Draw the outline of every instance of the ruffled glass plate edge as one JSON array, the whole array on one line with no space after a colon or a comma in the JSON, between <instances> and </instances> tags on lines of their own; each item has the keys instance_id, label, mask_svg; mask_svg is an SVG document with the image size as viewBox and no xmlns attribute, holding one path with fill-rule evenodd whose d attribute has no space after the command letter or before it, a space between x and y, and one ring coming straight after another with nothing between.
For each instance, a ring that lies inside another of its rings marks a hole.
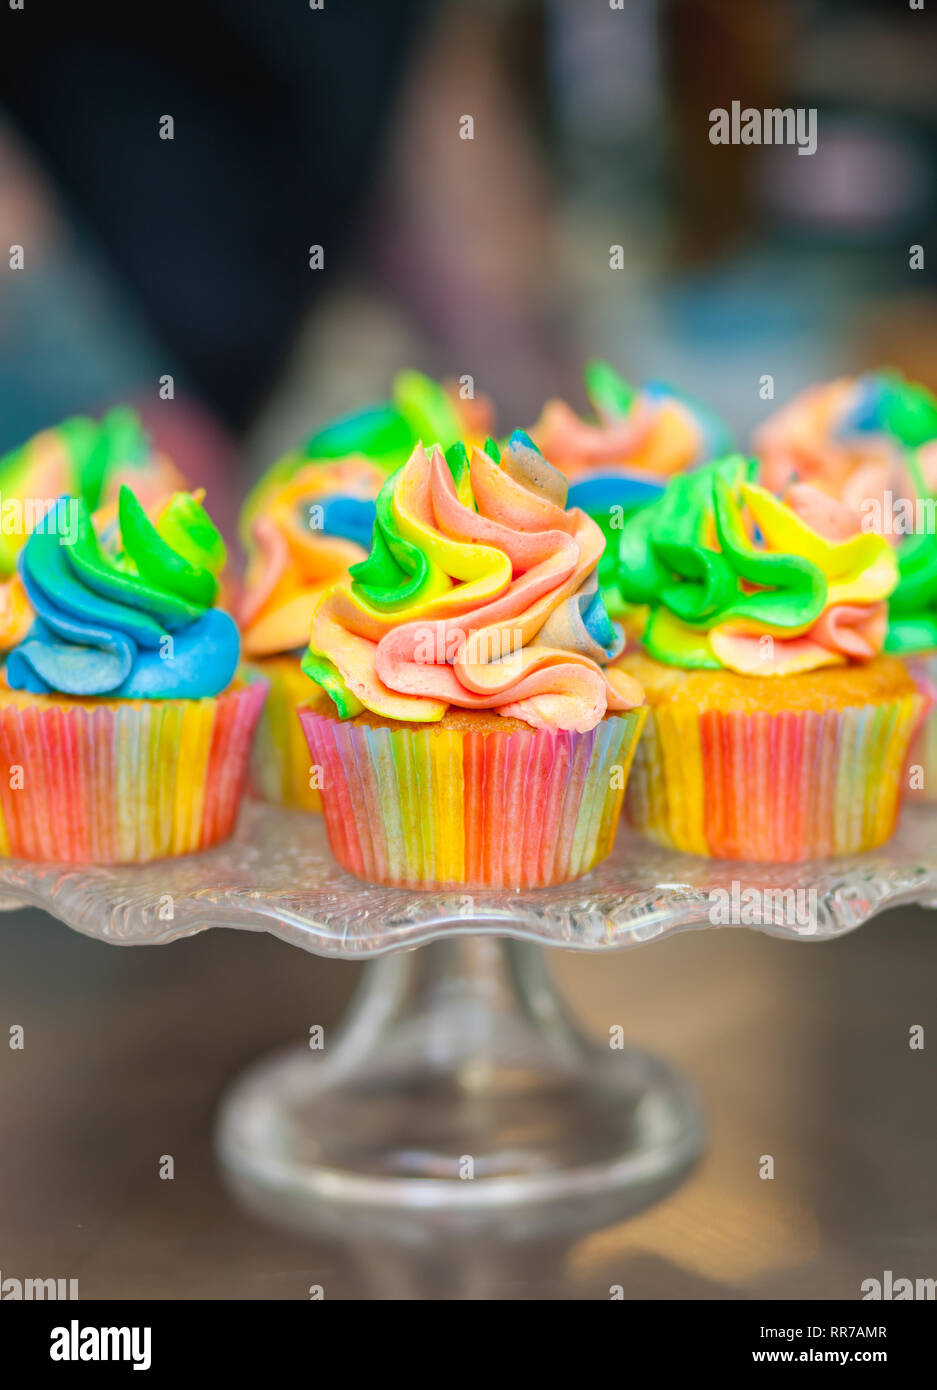
<instances>
[{"instance_id":1,"label":"ruffled glass plate edge","mask_svg":"<svg viewBox=\"0 0 937 1390\"><path fill-rule=\"evenodd\" d=\"M83 867L0 859L0 911L30 905L42 908L78 932L115 944L162 944L215 927L266 932L315 954L361 959L427 943L445 934L488 934L570 949L594 952L642 945L682 931L719 926L747 927L790 940L823 941L843 935L891 907L912 903L937 907L937 806L908 806L896 836L876 852L800 865L760 865L708 860L657 848L623 827L612 855L588 876L560 887L518 893L479 891L421 893L366 885L341 871L330 856L321 817L247 801L232 840L204 853L142 865Z\"/></svg>"}]
</instances>

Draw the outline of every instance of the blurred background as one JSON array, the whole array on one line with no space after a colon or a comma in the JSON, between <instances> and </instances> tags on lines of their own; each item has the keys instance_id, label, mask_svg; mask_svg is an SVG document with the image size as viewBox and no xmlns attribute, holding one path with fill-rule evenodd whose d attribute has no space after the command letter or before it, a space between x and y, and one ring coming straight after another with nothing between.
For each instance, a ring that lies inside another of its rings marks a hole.
<instances>
[{"instance_id":1,"label":"blurred background","mask_svg":"<svg viewBox=\"0 0 937 1390\"><path fill-rule=\"evenodd\" d=\"M852 0L437 0L344 0L314 11L305 0L136 0L135 4L33 0L21 11L2 10L0 53L0 247L23 246L25 268L0 274L0 451L69 413L132 397L183 467L215 484L210 501L230 511L246 480L336 412L387 396L393 372L407 364L447 377L467 374L494 399L503 428L531 422L551 393L581 405L583 359L602 354L633 379L660 376L710 402L746 440L754 424L809 381L885 362L937 388L937 255L912 271L909 246L925 244L937 218L937 109L933 80L937 25L933 12ZM808 158L793 146L711 145L709 111L735 100L754 107L817 107L819 146ZM174 376L175 400L159 399L159 378ZM758 393L762 375L774 377L774 401ZM310 246L322 247L322 269L310 269Z\"/></svg>"},{"instance_id":2,"label":"blurred background","mask_svg":"<svg viewBox=\"0 0 937 1390\"><path fill-rule=\"evenodd\" d=\"M400 366L473 379L495 402L502 427L530 423L551 393L584 407L580 376L585 357L602 354L633 379L659 375L709 401L744 439L763 416L811 381L885 362L937 389L937 218L936 9L834 0L506 0L328 0L321 11L300 0L136 0L132 3L26 1L23 11L0 7L0 452L66 415L130 399L230 527L248 479L335 413L385 396ZM5 1136L0 1163L0 1267L6 1274L80 1276L83 1297L303 1297L313 1281L337 1297L605 1297L616 1282L632 1297L857 1297L859 1281L889 1268L908 1277L936 1275L934 1052L908 1053L908 1028L934 1022L934 927L928 913L892 913L837 944L810 951L743 932L700 933L599 963L555 952L557 973L579 1013L599 1032L613 1023L693 1072L708 1098L714 1139L700 1172L672 1199L634 1222L523 1254L488 1248L402 1258L374 1246L310 1248L249 1221L221 1192L209 1152L212 1109L222 1084L261 1050L337 1018L358 967L303 959L275 940L216 933L163 950L121 952L75 936L41 915L18 912L0 921L0 1028L25 1025L26 1051L0 1050ZM744 105L817 107L818 151L709 144L709 110ZM158 1182L156 1154L179 1154L177 1182ZM777 1156L777 1181L756 1179L763 1153ZM925 268L909 268L913 244L925 246ZM159 399L163 375L174 376L174 400ZM19 245L24 268L9 270L7 248ZM774 377L774 400L759 395L763 375ZM310 269L310 246L322 247L323 269Z\"/></svg>"}]
</instances>

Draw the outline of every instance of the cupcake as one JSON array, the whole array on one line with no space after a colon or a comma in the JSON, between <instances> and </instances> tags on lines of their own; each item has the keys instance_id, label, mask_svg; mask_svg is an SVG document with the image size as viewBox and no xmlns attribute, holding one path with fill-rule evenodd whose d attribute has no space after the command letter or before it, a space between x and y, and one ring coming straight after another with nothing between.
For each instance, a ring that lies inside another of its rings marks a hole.
<instances>
[{"instance_id":1,"label":"cupcake","mask_svg":"<svg viewBox=\"0 0 937 1390\"><path fill-rule=\"evenodd\" d=\"M122 484L130 484L145 508L186 484L167 456L154 450L134 410L119 405L97 420L77 416L41 432L0 459L0 652L7 651L25 637L34 618L16 569L18 555L35 525L52 510L60 496L78 496L90 513L115 504Z\"/></svg>"},{"instance_id":2,"label":"cupcake","mask_svg":"<svg viewBox=\"0 0 937 1390\"><path fill-rule=\"evenodd\" d=\"M636 510L658 499L670 477L723 454L732 446L727 430L712 412L664 383L650 382L640 389L630 385L606 362L592 361L585 367L585 388L596 418L585 421L562 400L549 400L529 433L543 453L570 480L569 505L581 507L599 523L609 543L599 567L599 580L607 606L613 616L622 616L623 600L617 589L614 550L623 521Z\"/></svg>"},{"instance_id":3,"label":"cupcake","mask_svg":"<svg viewBox=\"0 0 937 1390\"><path fill-rule=\"evenodd\" d=\"M937 537L933 528L937 512L937 498L932 494L920 497L929 507L923 527L899 540L896 551L899 579L889 604L889 620L884 647L885 651L905 660L911 673L928 697L937 691ZM910 750L905 779L908 792L916 800L937 801L937 713L932 711L924 720Z\"/></svg>"},{"instance_id":4,"label":"cupcake","mask_svg":"<svg viewBox=\"0 0 937 1390\"><path fill-rule=\"evenodd\" d=\"M646 713L640 688L629 674L605 668L620 652L622 640L598 593L596 571L604 543L600 528L580 509L566 510L567 481L519 431L504 450L415 448L408 462L382 487L369 557L325 593L316 608L303 669L330 702L299 709L313 764L320 770L325 821L333 853L344 868L368 881L416 888L457 887L532 888L574 879L597 864L612 847L631 758Z\"/></svg>"},{"instance_id":5,"label":"cupcake","mask_svg":"<svg viewBox=\"0 0 937 1390\"><path fill-rule=\"evenodd\" d=\"M491 410L485 398L463 401L454 383L440 385L413 371L399 374L394 383L393 400L338 419L312 436L300 451L278 462L260 481L244 505L241 528L249 563L238 609L244 652L269 683L269 692L251 755L251 789L264 800L311 811L321 810L317 771L310 764L305 736L296 719L296 707L314 692L299 663L308 643L312 614L320 597L351 566L366 559L375 517L375 500L388 475L405 462L421 437L454 441L465 432L483 439L491 424Z\"/></svg>"},{"instance_id":6,"label":"cupcake","mask_svg":"<svg viewBox=\"0 0 937 1390\"><path fill-rule=\"evenodd\" d=\"M245 777L249 745L266 692L262 680L238 673L239 635L232 617L214 605L225 546L196 494L176 493L150 516L128 486L121 487L116 518L93 520L82 498L60 498L42 528L31 533L20 558L21 579L35 618L28 636L8 654L0 697L0 747L11 773L0 780L0 854L13 857L83 863L140 862L202 849L226 838L233 829Z\"/></svg>"},{"instance_id":7,"label":"cupcake","mask_svg":"<svg viewBox=\"0 0 937 1390\"><path fill-rule=\"evenodd\" d=\"M628 814L635 827L665 846L719 858L793 862L870 849L888 839L896 822L904 757L927 701L901 661L881 654L887 623L887 600L899 578L894 552L884 537L861 531L855 512L806 483L792 486L783 502L758 483L756 464L734 456L672 480L661 500L625 523L618 551L619 581L627 598L650 609L641 652L625 657L620 666L644 686L651 711L629 782Z\"/></svg>"},{"instance_id":8,"label":"cupcake","mask_svg":"<svg viewBox=\"0 0 937 1390\"><path fill-rule=\"evenodd\" d=\"M374 516L374 501L386 477L381 468L361 456L303 465L275 492L267 492L264 512L253 520L248 568L238 610L244 653L269 683L269 693L251 754L251 789L265 800L312 811L321 810L321 800L303 732L296 718L296 706L309 698L312 688L299 663L308 641L313 611L320 597L348 568L366 558Z\"/></svg>"},{"instance_id":9,"label":"cupcake","mask_svg":"<svg viewBox=\"0 0 937 1390\"><path fill-rule=\"evenodd\" d=\"M895 372L877 371L854 378L842 378L810 387L769 417L753 435L753 450L761 461L762 484L781 496L792 482L809 482L862 513L870 529L883 529L872 524L877 510L884 508L888 491L894 498L913 497L922 485L931 492L937 483L937 401L925 387L906 381ZM927 445L922 459L916 453Z\"/></svg>"},{"instance_id":10,"label":"cupcake","mask_svg":"<svg viewBox=\"0 0 937 1390\"><path fill-rule=\"evenodd\" d=\"M889 602L889 620L884 652L907 659L912 673L927 692L937 686L937 500L937 398L922 385L906 381L896 372L879 371L854 378L844 378L809 388L768 419L754 437L763 459L763 480L773 490L782 494L794 483L806 481L847 505L859 516L863 529L883 534L894 547L900 576ZM929 800L937 799L937 712L927 717L910 752L906 784L911 795Z\"/></svg>"},{"instance_id":11,"label":"cupcake","mask_svg":"<svg viewBox=\"0 0 937 1390\"><path fill-rule=\"evenodd\" d=\"M393 381L392 399L337 417L309 437L300 449L287 455L268 470L248 495L241 512L241 540L249 549L255 520L264 515L281 488L292 480L297 472L312 463L364 458L385 477L405 463L420 440L438 440L446 447L462 438L481 444L493 430L493 411L486 396L463 398L459 385L451 380L439 384L418 372L409 370L399 373Z\"/></svg>"}]
</instances>

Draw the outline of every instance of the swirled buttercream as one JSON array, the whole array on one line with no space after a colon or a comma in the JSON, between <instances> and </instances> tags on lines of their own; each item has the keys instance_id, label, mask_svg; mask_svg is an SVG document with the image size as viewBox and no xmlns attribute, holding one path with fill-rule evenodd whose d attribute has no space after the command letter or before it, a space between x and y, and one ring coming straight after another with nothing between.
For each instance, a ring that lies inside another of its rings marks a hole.
<instances>
[{"instance_id":1,"label":"swirled buttercream","mask_svg":"<svg viewBox=\"0 0 937 1390\"><path fill-rule=\"evenodd\" d=\"M661 662L690 669L730 669L741 673L783 675L872 657L882 649L887 617L886 602L899 577L894 552L884 537L861 530L858 516L839 501L806 484L794 485L783 502L757 482L757 465L736 455L672 480L662 500L631 518L622 529L617 556L619 586L628 601L650 607L643 640L648 653Z\"/></svg>"},{"instance_id":2,"label":"swirled buttercream","mask_svg":"<svg viewBox=\"0 0 937 1390\"><path fill-rule=\"evenodd\" d=\"M439 442L444 449L460 439L481 445L493 429L493 411L487 398L480 394L465 398L458 384L449 380L440 384L418 372L409 370L401 372L394 379L391 399L336 418L311 435L299 449L283 457L268 470L253 488L242 508L240 526L242 543L250 551L255 520L266 515L284 488L311 465L364 460L370 468L379 470L380 481L405 463L418 442Z\"/></svg>"},{"instance_id":3,"label":"swirled buttercream","mask_svg":"<svg viewBox=\"0 0 937 1390\"><path fill-rule=\"evenodd\" d=\"M253 490L242 511L241 534L249 557L246 579L238 614L246 654L254 658L303 650L308 640L312 612L323 591L351 566L366 559L375 517L375 500L387 476L405 462L421 439L439 441L444 448L460 437L482 442L491 427L492 411L484 396L463 399L455 383L439 384L412 370L395 377L392 400L334 420L307 440L302 449L275 464Z\"/></svg>"},{"instance_id":4,"label":"swirled buttercream","mask_svg":"<svg viewBox=\"0 0 937 1390\"><path fill-rule=\"evenodd\" d=\"M174 490L185 487L185 481L167 457L154 450L134 410L119 405L97 420L76 416L39 433L0 459L0 650L7 651L25 637L34 618L16 567L17 559L31 531L63 495L80 497L90 512L115 505L121 484L130 482L144 506L150 506Z\"/></svg>"},{"instance_id":5,"label":"swirled buttercream","mask_svg":"<svg viewBox=\"0 0 937 1390\"><path fill-rule=\"evenodd\" d=\"M153 522L129 488L120 488L117 521L98 532L81 498L60 498L54 515L61 525L48 525L32 533L20 558L22 580L36 616L30 633L8 656L5 676L10 687L32 692L134 699L197 698L219 694L231 683L239 658L239 634L231 616L213 606L225 557L224 543L196 495L176 492ZM66 509L73 511L65 525Z\"/></svg>"},{"instance_id":6,"label":"swirled buttercream","mask_svg":"<svg viewBox=\"0 0 937 1390\"><path fill-rule=\"evenodd\" d=\"M248 568L238 614L246 656L257 657L302 650L308 641L312 614L321 594L351 566L366 558L375 516L375 499L386 478L382 468L359 455L333 462L310 463L301 468L274 493L270 493L263 513L255 517L251 527Z\"/></svg>"},{"instance_id":7,"label":"swirled buttercream","mask_svg":"<svg viewBox=\"0 0 937 1390\"><path fill-rule=\"evenodd\" d=\"M792 482L809 482L857 509L891 489L895 495L912 496L917 484L908 469L908 451L917 450L937 438L937 400L925 387L904 380L898 373L881 371L852 378L841 378L807 388L768 418L754 434L753 447L761 462L762 483L780 496ZM928 479L931 490L937 482L937 475Z\"/></svg>"},{"instance_id":8,"label":"swirled buttercream","mask_svg":"<svg viewBox=\"0 0 937 1390\"><path fill-rule=\"evenodd\" d=\"M428 452L420 445L380 492L370 555L322 597L313 615L311 641L302 669L329 694L342 718L368 710L387 719L438 722L450 706L516 717L538 728L588 731L608 712L641 705L644 693L631 677L602 667L620 653L623 641L597 591L596 569L604 544L600 528L579 509L566 510L567 482L522 432L516 432L506 449L468 450L461 444Z\"/></svg>"},{"instance_id":9,"label":"swirled buttercream","mask_svg":"<svg viewBox=\"0 0 937 1390\"><path fill-rule=\"evenodd\" d=\"M599 566L599 580L608 608L617 617L625 608L615 583L614 548L623 520L637 510L659 499L669 477L725 453L732 445L727 431L711 411L663 383L651 382L639 389L630 385L607 362L589 361L583 375L594 418L584 419L562 400L549 400L530 432L541 451L571 480L567 505L581 507L601 526L608 544Z\"/></svg>"},{"instance_id":10,"label":"swirled buttercream","mask_svg":"<svg viewBox=\"0 0 937 1390\"><path fill-rule=\"evenodd\" d=\"M895 548L900 580L889 602L885 651L903 656L937 648L937 421L937 400L926 387L905 380L896 372L879 371L852 378L842 378L808 388L768 419L755 435L755 447L761 458L764 485L781 494L794 483L807 481L859 513L864 527L883 532Z\"/></svg>"},{"instance_id":11,"label":"swirled buttercream","mask_svg":"<svg viewBox=\"0 0 937 1390\"><path fill-rule=\"evenodd\" d=\"M76 416L36 435L0 459L0 577L7 577L15 570L16 558L30 532L25 525L8 524L7 507L11 523L15 506L29 501L35 509L44 502L51 506L61 495L80 497L90 513L116 500L122 484L130 484L145 507L171 492L186 484L169 459L154 449L134 410L118 405L98 420Z\"/></svg>"},{"instance_id":12,"label":"swirled buttercream","mask_svg":"<svg viewBox=\"0 0 937 1390\"><path fill-rule=\"evenodd\" d=\"M543 453L576 485L596 475L617 475L624 481L661 480L725 452L730 444L725 427L708 409L662 382L649 382L639 389L630 385L607 363L597 360L588 363L583 376L595 419L584 419L562 400L549 400L529 433Z\"/></svg>"}]
</instances>

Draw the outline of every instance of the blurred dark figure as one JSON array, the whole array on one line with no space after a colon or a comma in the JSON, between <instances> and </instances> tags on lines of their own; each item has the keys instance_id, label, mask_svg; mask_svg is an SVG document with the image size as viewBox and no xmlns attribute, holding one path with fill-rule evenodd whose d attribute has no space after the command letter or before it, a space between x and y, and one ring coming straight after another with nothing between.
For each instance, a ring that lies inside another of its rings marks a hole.
<instances>
[{"instance_id":1,"label":"blurred dark figure","mask_svg":"<svg viewBox=\"0 0 937 1390\"><path fill-rule=\"evenodd\" d=\"M304 0L51 0L27 0L22 11L0 10L0 98L54 178L72 216L97 242L196 391L235 429L247 423L278 371L300 317L326 278L350 253L412 36L428 6L425 0L342 0L315 10ZM310 270L309 246L323 246L325 271ZM173 139L160 138L161 117L173 117Z\"/></svg>"}]
</instances>

